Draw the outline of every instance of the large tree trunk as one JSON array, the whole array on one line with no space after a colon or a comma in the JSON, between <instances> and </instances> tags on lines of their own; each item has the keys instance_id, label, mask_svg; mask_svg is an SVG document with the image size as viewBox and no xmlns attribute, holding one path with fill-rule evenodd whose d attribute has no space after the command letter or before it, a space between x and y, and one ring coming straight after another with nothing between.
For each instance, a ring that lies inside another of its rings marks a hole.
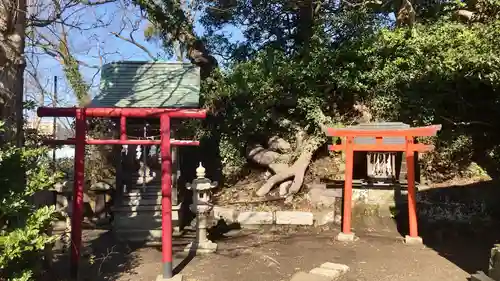
<instances>
[{"instance_id":1,"label":"large tree trunk","mask_svg":"<svg viewBox=\"0 0 500 281\"><path fill-rule=\"evenodd\" d=\"M201 40L195 38L193 34L191 34L190 39L187 43L188 51L188 55L192 63L200 67L200 72L201 80L203 80L210 76L213 70L217 68L218 64L217 61L210 53L206 48L204 44Z\"/></svg>"},{"instance_id":2,"label":"large tree trunk","mask_svg":"<svg viewBox=\"0 0 500 281\"><path fill-rule=\"evenodd\" d=\"M22 130L23 122L22 115L23 89L24 81L23 77L25 66L24 54L25 40L26 16L26 4L25 0L18 0L16 1L1 1L0 4L0 118L5 124L4 128L5 132L0 141L0 143L11 142L15 142L18 146L22 145Z\"/></svg>"},{"instance_id":3,"label":"large tree trunk","mask_svg":"<svg viewBox=\"0 0 500 281\"><path fill-rule=\"evenodd\" d=\"M296 42L302 57L303 58L307 58L309 54L309 47L311 38L313 34L314 18L314 1L310 0L303 1L297 2L298 7L297 20L297 27Z\"/></svg>"}]
</instances>

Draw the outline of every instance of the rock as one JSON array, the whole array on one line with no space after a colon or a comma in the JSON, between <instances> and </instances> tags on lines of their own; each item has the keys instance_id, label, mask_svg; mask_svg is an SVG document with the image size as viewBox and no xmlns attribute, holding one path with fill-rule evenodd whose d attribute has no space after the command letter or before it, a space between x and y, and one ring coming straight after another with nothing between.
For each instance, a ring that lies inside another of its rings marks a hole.
<instances>
[{"instance_id":1,"label":"rock","mask_svg":"<svg viewBox=\"0 0 500 281\"><path fill-rule=\"evenodd\" d=\"M90 190L111 190L113 188L109 183L100 181L94 184L90 187Z\"/></svg>"},{"instance_id":2,"label":"rock","mask_svg":"<svg viewBox=\"0 0 500 281\"><path fill-rule=\"evenodd\" d=\"M69 205L69 201L67 197L63 195L59 194L57 194L56 197L56 207L58 210L61 209L67 208Z\"/></svg>"},{"instance_id":3,"label":"rock","mask_svg":"<svg viewBox=\"0 0 500 281\"><path fill-rule=\"evenodd\" d=\"M55 191L60 193L67 192L71 192L74 186L74 182L72 181L64 181L63 183L59 182L54 185L54 189Z\"/></svg>"},{"instance_id":4,"label":"rock","mask_svg":"<svg viewBox=\"0 0 500 281\"><path fill-rule=\"evenodd\" d=\"M303 272L296 272L292 277L290 281L331 281L331 278L327 277L328 276L319 275Z\"/></svg>"},{"instance_id":5,"label":"rock","mask_svg":"<svg viewBox=\"0 0 500 281\"><path fill-rule=\"evenodd\" d=\"M279 185L279 196L283 197L284 196L287 194L288 194L288 190L291 185L292 185L293 181L285 181Z\"/></svg>"},{"instance_id":6,"label":"rock","mask_svg":"<svg viewBox=\"0 0 500 281\"><path fill-rule=\"evenodd\" d=\"M276 222L277 224L292 225L313 225L313 214L309 212L291 211L277 211L276 214Z\"/></svg>"},{"instance_id":7,"label":"rock","mask_svg":"<svg viewBox=\"0 0 500 281\"><path fill-rule=\"evenodd\" d=\"M349 267L348 266L344 264L340 264L336 263L326 262L321 265L320 268L323 268L333 270L337 270L341 272L343 274L347 273L349 271Z\"/></svg>"},{"instance_id":8,"label":"rock","mask_svg":"<svg viewBox=\"0 0 500 281\"><path fill-rule=\"evenodd\" d=\"M336 214L334 219L334 223L338 225L341 225L342 223L342 215L338 214Z\"/></svg>"},{"instance_id":9,"label":"rock","mask_svg":"<svg viewBox=\"0 0 500 281\"><path fill-rule=\"evenodd\" d=\"M322 211L314 213L314 218L315 224L316 226L320 226L328 224L332 224L335 223L335 211L333 210L326 210Z\"/></svg>"},{"instance_id":10,"label":"rock","mask_svg":"<svg viewBox=\"0 0 500 281\"><path fill-rule=\"evenodd\" d=\"M213 210L213 215L216 220L222 219L228 222L232 222L231 223L236 221L236 215L237 213L235 209L231 208L216 206L215 206Z\"/></svg>"},{"instance_id":11,"label":"rock","mask_svg":"<svg viewBox=\"0 0 500 281\"><path fill-rule=\"evenodd\" d=\"M247 212L241 212L238 216L237 218L237 222L241 224L254 225L269 224L273 224L274 220L274 217L272 212L259 212L245 211Z\"/></svg>"},{"instance_id":12,"label":"rock","mask_svg":"<svg viewBox=\"0 0 500 281\"><path fill-rule=\"evenodd\" d=\"M309 273L311 274L323 276L327 277L331 280L336 280L342 276L344 274L339 270L335 270L324 268L313 268Z\"/></svg>"},{"instance_id":13,"label":"rock","mask_svg":"<svg viewBox=\"0 0 500 281\"><path fill-rule=\"evenodd\" d=\"M285 153L291 151L291 147L290 143L285 140L284 139L277 136L273 136L275 137L270 138L268 142L268 146L270 150L276 151L278 152Z\"/></svg>"},{"instance_id":14,"label":"rock","mask_svg":"<svg viewBox=\"0 0 500 281\"><path fill-rule=\"evenodd\" d=\"M327 207L331 207L335 206L336 198L341 197L342 197L342 189L338 188L339 189L313 188L308 191L308 196L310 203L316 206Z\"/></svg>"}]
</instances>

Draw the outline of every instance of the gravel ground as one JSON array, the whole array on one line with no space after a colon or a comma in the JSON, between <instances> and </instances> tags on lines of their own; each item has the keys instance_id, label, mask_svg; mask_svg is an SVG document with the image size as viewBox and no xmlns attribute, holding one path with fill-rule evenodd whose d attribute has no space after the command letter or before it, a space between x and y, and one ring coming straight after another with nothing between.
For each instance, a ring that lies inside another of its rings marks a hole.
<instances>
[{"instance_id":1,"label":"gravel ground","mask_svg":"<svg viewBox=\"0 0 500 281\"><path fill-rule=\"evenodd\" d=\"M456 229L448 233L434 227L422 231L425 245L411 246L403 244L395 223L391 219L367 218L355 223L355 230L360 239L351 244L334 241L339 228L329 229L282 228L278 229L236 230L225 234L223 238L218 240L219 250L216 254L191 258L187 258L183 253L176 254L177 269L190 281L281 281L288 281L296 271L307 271L325 262L333 262L347 264L351 269L343 280L398 281L467 280L471 272L478 270L485 270L488 264L489 247L495 242L482 235L475 237L460 234ZM82 268L83 280L114 280L121 281L142 280L153 281L161 270L161 253L159 247L142 247L138 245L125 245L114 240L111 234L100 231L86 231L86 241L92 246L92 265ZM175 250L180 252L190 239L176 240ZM485 233L495 233L485 229Z\"/></svg>"}]
</instances>

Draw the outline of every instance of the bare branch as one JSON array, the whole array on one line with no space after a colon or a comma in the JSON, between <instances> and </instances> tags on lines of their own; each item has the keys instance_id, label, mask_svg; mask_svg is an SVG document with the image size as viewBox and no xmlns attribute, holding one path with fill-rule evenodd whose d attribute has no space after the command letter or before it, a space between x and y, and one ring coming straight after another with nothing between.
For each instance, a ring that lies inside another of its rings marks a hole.
<instances>
[{"instance_id":1,"label":"bare branch","mask_svg":"<svg viewBox=\"0 0 500 281\"><path fill-rule=\"evenodd\" d=\"M478 125L482 125L490 127L494 127L494 125L492 124L480 121L459 122L456 122L444 116L438 116L440 117L449 123L454 125L457 126L465 126Z\"/></svg>"},{"instance_id":2,"label":"bare branch","mask_svg":"<svg viewBox=\"0 0 500 281\"><path fill-rule=\"evenodd\" d=\"M89 6L93 6L106 4L109 3L116 2L116 0L102 0L96 1L80 0L79 2L82 4Z\"/></svg>"},{"instance_id":3,"label":"bare branch","mask_svg":"<svg viewBox=\"0 0 500 281\"><path fill-rule=\"evenodd\" d=\"M49 17L43 19L37 18L36 14L30 16L27 25L29 27L45 27L55 23L67 24L66 19L71 17L71 14L67 16L63 20L63 14L70 9L79 5L85 5L80 8L85 8L85 6L96 6L115 2L118 0L100 0L96 1L82 0L72 0L67 3L63 6L60 5L59 1L53 0L52 3L53 3L54 11ZM75 11L72 12L75 13Z\"/></svg>"},{"instance_id":4,"label":"bare branch","mask_svg":"<svg viewBox=\"0 0 500 281\"><path fill-rule=\"evenodd\" d=\"M133 38L132 33L130 35L131 38L127 38L115 32L109 32L116 37L132 44L144 51L151 59L156 60L157 60L157 57L152 54L145 46L139 43Z\"/></svg>"}]
</instances>

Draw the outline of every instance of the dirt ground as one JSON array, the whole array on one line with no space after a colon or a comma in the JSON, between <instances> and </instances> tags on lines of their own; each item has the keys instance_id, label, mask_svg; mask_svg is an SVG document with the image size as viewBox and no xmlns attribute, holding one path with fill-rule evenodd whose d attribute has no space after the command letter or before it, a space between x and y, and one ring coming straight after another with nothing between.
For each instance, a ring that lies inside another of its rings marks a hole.
<instances>
[{"instance_id":1,"label":"dirt ground","mask_svg":"<svg viewBox=\"0 0 500 281\"><path fill-rule=\"evenodd\" d=\"M333 239L339 231L337 225L333 229L279 228L264 228L253 230L232 230L216 238L219 248L217 253L205 256L188 257L181 251L191 238L177 239L174 242L176 272L181 272L189 281L231 281L235 280L248 281L288 281L296 271L307 271L325 262L334 262L346 264L352 269L343 280L395 281L466 280L470 273L480 270L486 270L488 265L489 249L495 242L493 229L500 229L495 226L485 227L484 232L462 232L456 227L439 229L435 226L423 226L422 230L425 246L410 246L403 244L397 225L393 220L373 217L367 217L355 222L355 232L360 239L352 243L341 243ZM108 280L125 281L138 280L153 281L161 271L161 256L160 247L146 247L139 245L127 245L115 241L111 233L104 231L87 231L85 239L93 251L85 257L91 261L81 269L82 280Z\"/></svg>"}]
</instances>

